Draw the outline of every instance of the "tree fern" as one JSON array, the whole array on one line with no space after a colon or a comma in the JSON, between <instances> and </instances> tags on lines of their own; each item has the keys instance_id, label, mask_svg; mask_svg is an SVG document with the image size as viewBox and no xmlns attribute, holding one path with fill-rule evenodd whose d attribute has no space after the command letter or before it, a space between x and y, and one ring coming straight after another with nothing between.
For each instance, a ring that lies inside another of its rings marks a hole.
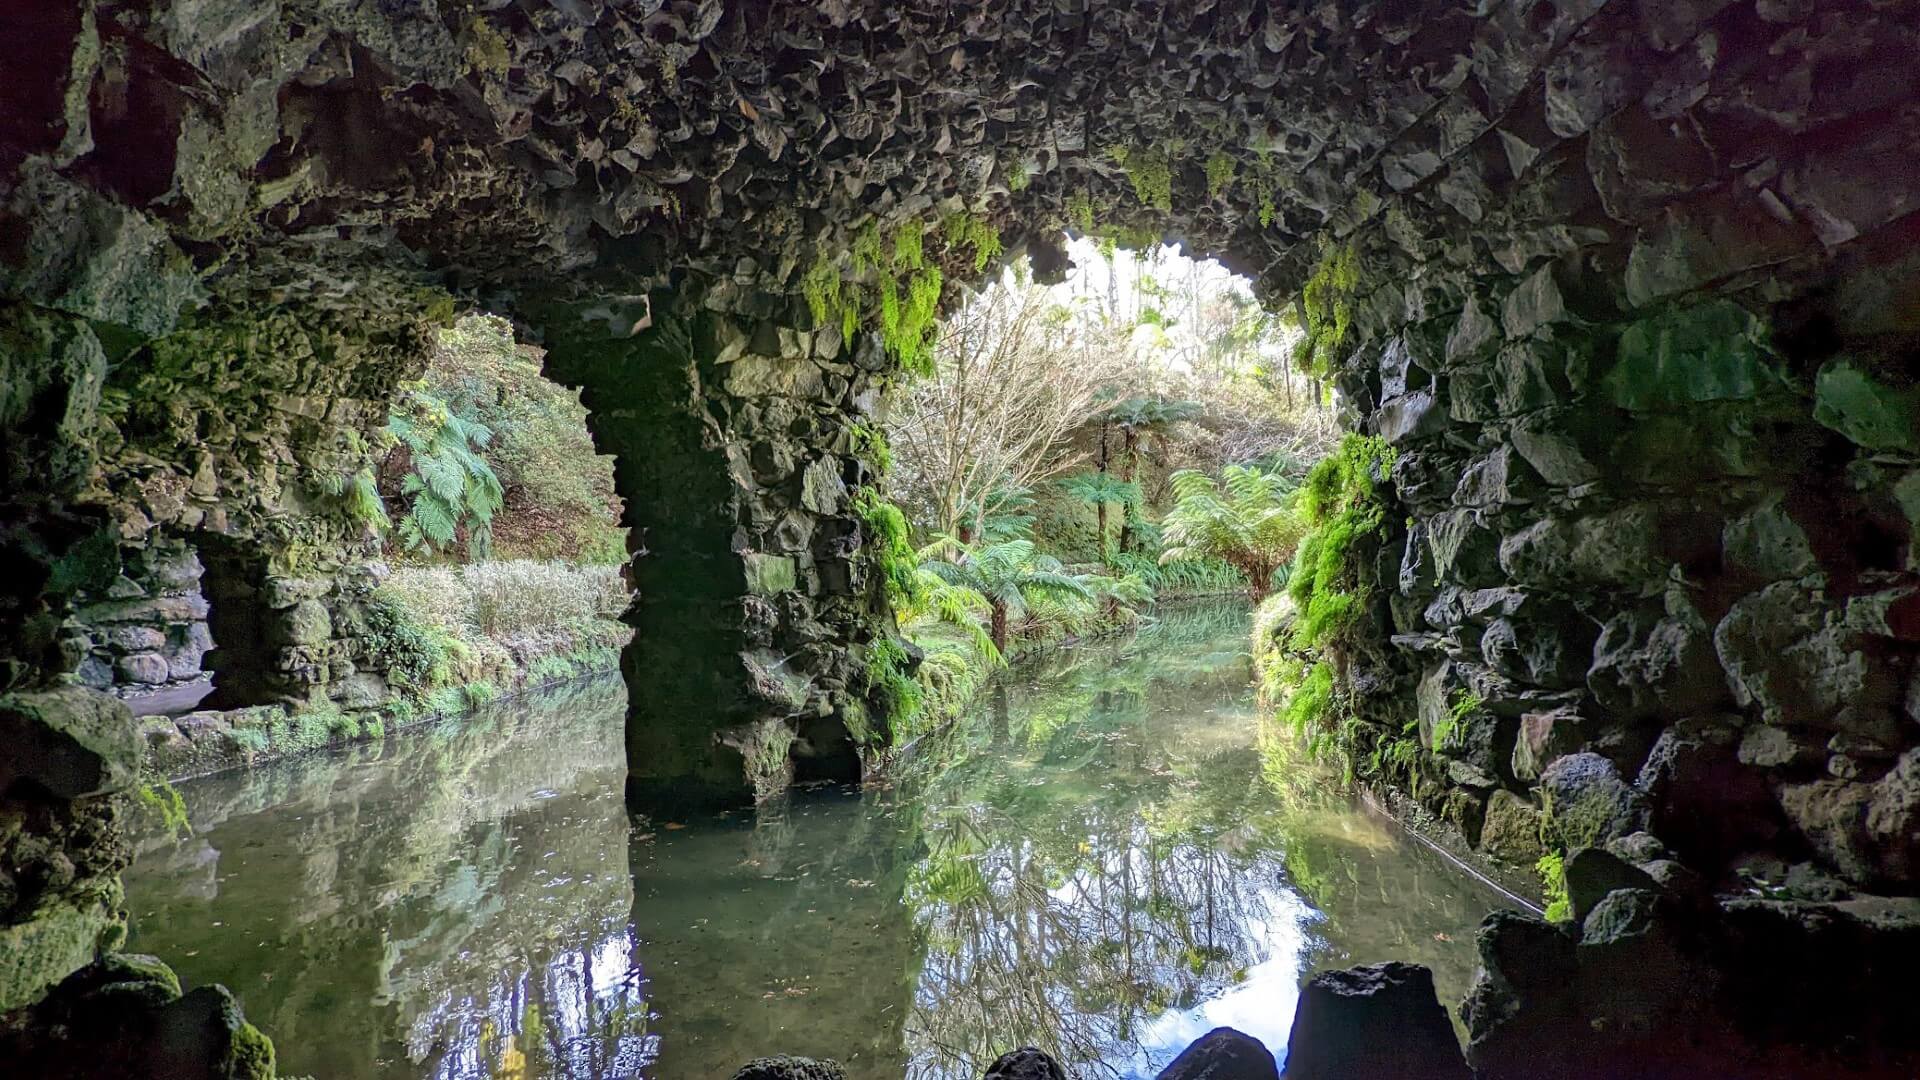
<instances>
[{"instance_id":1,"label":"tree fern","mask_svg":"<svg viewBox=\"0 0 1920 1080\"><path fill-rule=\"evenodd\" d=\"M1175 473L1171 479L1176 502L1161 524L1166 545L1160 557L1162 564L1183 560L1219 559L1232 565L1246 576L1249 589L1258 600L1271 588L1276 570L1290 561L1307 527L1292 488L1281 475L1240 466L1227 466L1219 480L1189 469Z\"/></svg>"}]
</instances>

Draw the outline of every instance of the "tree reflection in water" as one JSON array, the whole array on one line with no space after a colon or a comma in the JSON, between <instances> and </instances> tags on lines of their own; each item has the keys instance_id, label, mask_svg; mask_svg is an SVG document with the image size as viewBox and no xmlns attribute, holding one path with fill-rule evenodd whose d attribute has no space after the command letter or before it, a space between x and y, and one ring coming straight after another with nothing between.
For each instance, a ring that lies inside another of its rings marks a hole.
<instances>
[{"instance_id":1,"label":"tree reflection in water","mask_svg":"<svg viewBox=\"0 0 1920 1080\"><path fill-rule=\"evenodd\" d=\"M1245 624L1237 610L1177 612L1116 651L1077 655L1013 689L1001 715L960 728L909 771L901 796L921 803L926 854L909 873L906 897L925 951L907 1030L912 1078L977 1076L998 1053L1026 1042L1049 1048L1077 1075L1152 1075L1194 1038L1220 1023L1241 1027L1282 1054L1299 986L1309 972L1335 964L1411 956L1435 965L1444 993L1463 993L1472 966L1469 930L1494 902L1342 794L1309 762L1262 760L1242 643Z\"/></svg>"},{"instance_id":2,"label":"tree reflection in water","mask_svg":"<svg viewBox=\"0 0 1920 1080\"><path fill-rule=\"evenodd\" d=\"M965 721L914 748L876 790L803 792L758 811L630 825L622 809L618 684L490 709L464 723L182 787L196 833L178 845L150 836L127 879L136 948L166 954L190 983L226 982L275 1040L287 1075L511 1080L719 1076L769 1051L837 1057L856 1080L979 1076L995 1055L1027 1042L1055 1050L1078 1076L1149 1076L1206 1028L1230 1022L1282 1052L1300 982L1314 969L1397 957L1429 964L1446 1000L1463 994L1473 962L1471 929L1496 902L1270 741L1264 759L1248 691L1245 612L1229 607L1172 611L1128 642L1065 651L1043 670L1016 672Z\"/></svg>"}]
</instances>

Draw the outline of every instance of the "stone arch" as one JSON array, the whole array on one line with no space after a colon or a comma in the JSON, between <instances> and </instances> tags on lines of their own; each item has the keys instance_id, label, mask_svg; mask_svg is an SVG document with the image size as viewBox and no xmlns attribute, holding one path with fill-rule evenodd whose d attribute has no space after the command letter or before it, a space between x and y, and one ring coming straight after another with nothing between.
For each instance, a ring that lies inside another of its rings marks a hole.
<instances>
[{"instance_id":1,"label":"stone arch","mask_svg":"<svg viewBox=\"0 0 1920 1080\"><path fill-rule=\"evenodd\" d=\"M63 660L58 629L93 538L139 500L91 491L115 374L169 374L155 341L297 361L220 369L209 417L253 416L245 392L271 385L276 415L322 407L320 430L352 426L321 401L377 402L422 355L421 328L461 294L513 313L546 343L554 373L581 387L651 553L637 564L640 638L629 652L635 789L732 798L809 760L840 762L859 713L856 659L880 612L845 495L869 467L842 437L890 365L879 343L814 325L800 292L808 268L859 245L862 231L966 213L1051 269L1060 229L1177 239L1250 275L1269 304L1301 304L1352 425L1398 447L1391 527L1375 549L1363 714L1386 731L1465 692L1489 705L1474 731L1441 751L1450 784L1435 808L1480 847L1522 854L1544 790L1617 795L1626 823L1651 825L1698 874L1733 870L1752 825L1825 874L1889 893L1920 891L1915 580L1920 181L1907 163L1920 128L1910 64L1920 29L1908 4L1546 2L1470 5L1431 0L1328 4L1095 2L734 4L689 0L293 14L162 5L135 13L74 0L41 11L0 45L9 80L0 148L5 551L27 571L0 584L0 674L14 722L40 730ZM948 244L930 252L951 282L981 273L974 249ZM1498 1015L1483 1012L1483 1062L1498 1074ZM85 786L59 804L71 820L101 791Z\"/></svg>"}]
</instances>

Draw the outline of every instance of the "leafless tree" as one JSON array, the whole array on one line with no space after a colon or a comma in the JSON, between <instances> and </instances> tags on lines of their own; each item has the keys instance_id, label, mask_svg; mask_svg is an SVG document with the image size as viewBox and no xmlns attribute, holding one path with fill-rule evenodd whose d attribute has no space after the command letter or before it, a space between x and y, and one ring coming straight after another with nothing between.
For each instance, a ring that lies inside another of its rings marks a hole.
<instances>
[{"instance_id":1,"label":"leafless tree","mask_svg":"<svg viewBox=\"0 0 1920 1080\"><path fill-rule=\"evenodd\" d=\"M970 538L978 535L997 495L1029 488L1076 465L1083 456L1065 451L1066 437L1096 411L1096 396L1126 352L1123 344L1107 339L1101 322L1075 318L1056 294L1009 273L946 322L938 345L935 375L904 389L893 403L888 429L896 454L895 492L916 519L939 531Z\"/></svg>"}]
</instances>

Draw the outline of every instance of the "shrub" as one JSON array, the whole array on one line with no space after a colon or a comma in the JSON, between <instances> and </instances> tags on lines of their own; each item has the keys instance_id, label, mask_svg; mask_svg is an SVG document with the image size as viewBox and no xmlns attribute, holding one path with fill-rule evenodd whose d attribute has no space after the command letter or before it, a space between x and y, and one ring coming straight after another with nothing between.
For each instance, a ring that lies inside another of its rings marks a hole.
<instances>
[{"instance_id":1,"label":"shrub","mask_svg":"<svg viewBox=\"0 0 1920 1080\"><path fill-rule=\"evenodd\" d=\"M503 501L491 524L497 551L504 555L573 559L601 563L623 562L627 556L611 459L596 453L578 394L543 377L540 351L514 342L510 322L492 315L471 315L443 331L425 379L424 390L451 412L488 428L492 439L478 451L502 487Z\"/></svg>"}]
</instances>

